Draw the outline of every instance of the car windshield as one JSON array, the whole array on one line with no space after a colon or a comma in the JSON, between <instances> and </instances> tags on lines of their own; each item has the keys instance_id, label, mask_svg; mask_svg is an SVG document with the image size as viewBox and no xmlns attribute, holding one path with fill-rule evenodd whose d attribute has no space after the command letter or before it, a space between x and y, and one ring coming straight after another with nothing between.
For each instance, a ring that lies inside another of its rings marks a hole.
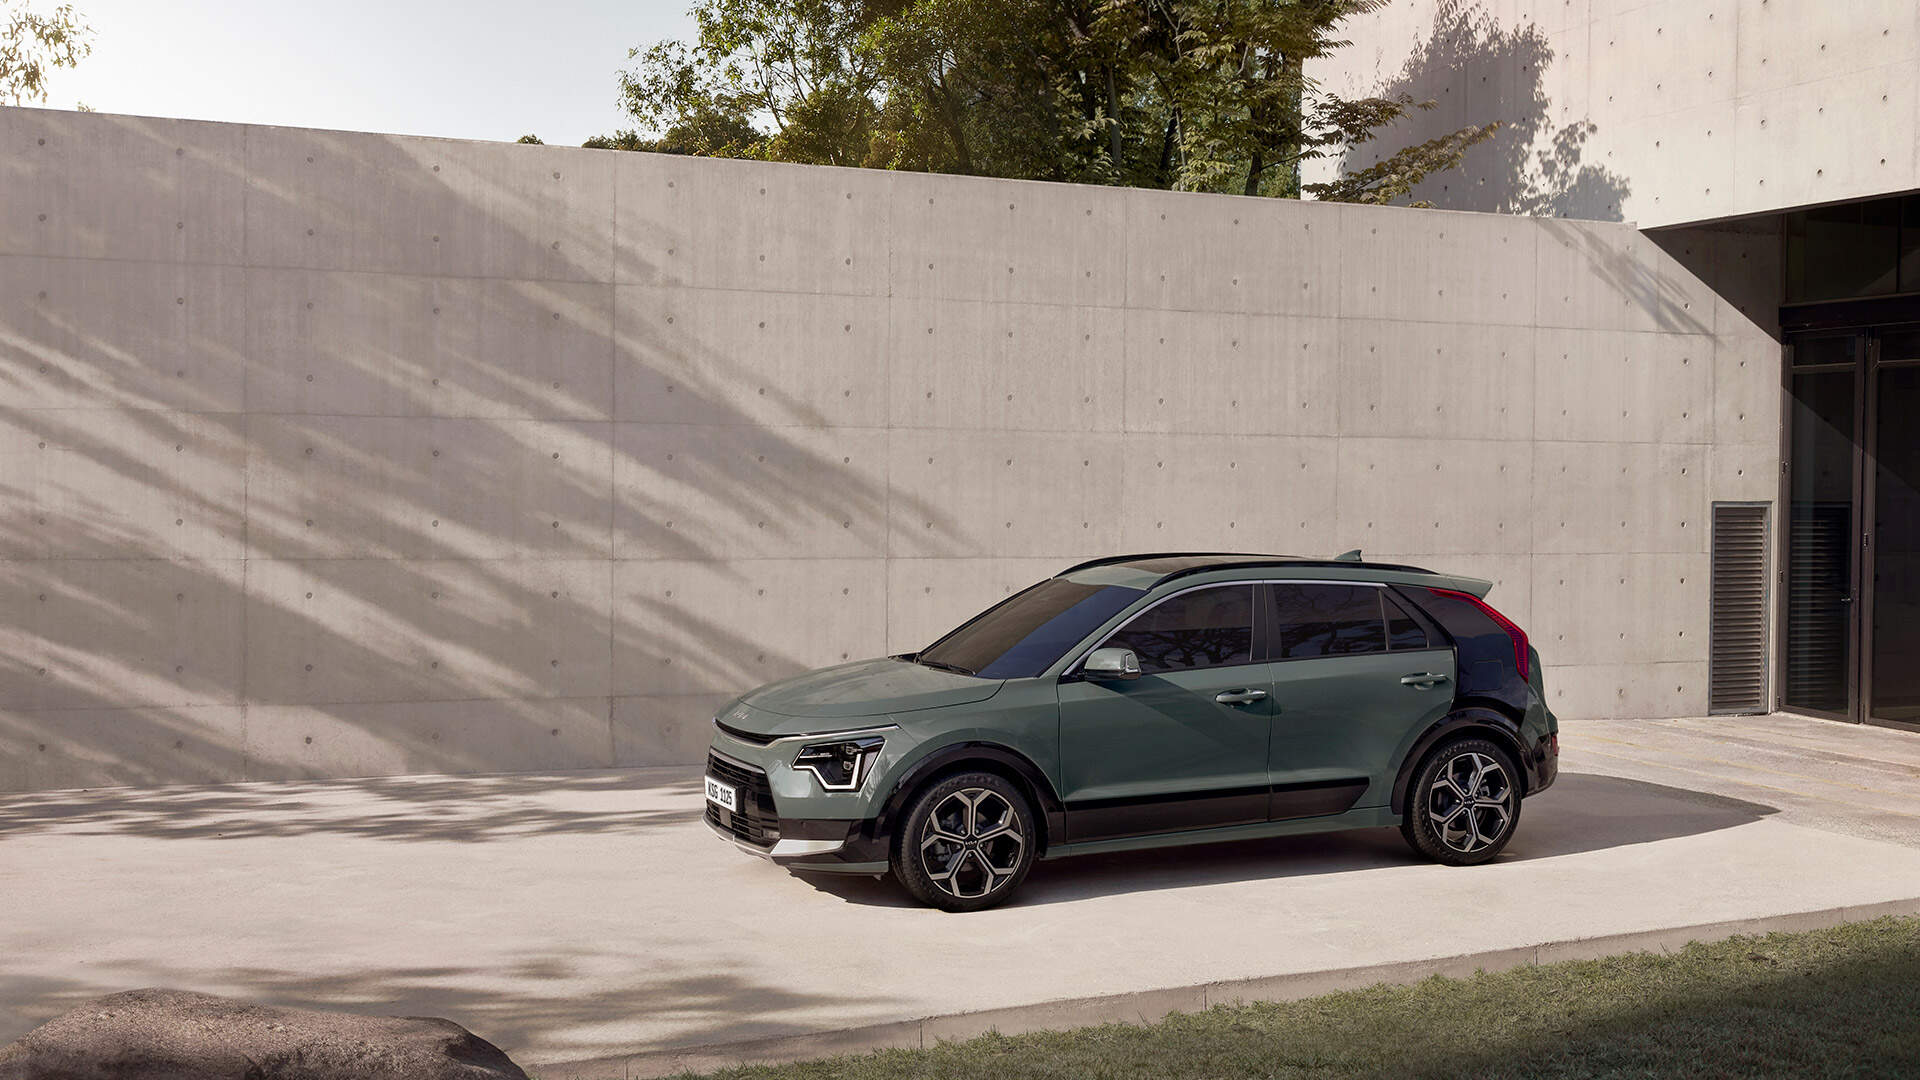
<instances>
[{"instance_id":1,"label":"car windshield","mask_svg":"<svg viewBox=\"0 0 1920 1080\"><path fill-rule=\"evenodd\" d=\"M1056 578L1044 581L1005 600L944 637L914 657L918 662L995 679L1036 677L1099 626L1142 595L1144 590L1111 585L1089 585Z\"/></svg>"}]
</instances>

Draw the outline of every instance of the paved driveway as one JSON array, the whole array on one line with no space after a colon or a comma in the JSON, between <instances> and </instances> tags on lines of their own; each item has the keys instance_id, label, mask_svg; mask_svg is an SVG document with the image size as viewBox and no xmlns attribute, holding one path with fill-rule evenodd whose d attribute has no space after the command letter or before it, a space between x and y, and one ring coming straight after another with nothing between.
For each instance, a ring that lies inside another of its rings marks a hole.
<instances>
[{"instance_id":1,"label":"paved driveway","mask_svg":"<svg viewBox=\"0 0 1920 1080\"><path fill-rule=\"evenodd\" d=\"M1527 804L1518 836L1498 863L1464 871L1415 862L1390 830L1040 863L1016 904L959 917L911 906L889 882L799 878L733 851L699 823L696 770L660 769L544 776L435 777L0 796L0 1042L89 995L162 984L278 1002L453 1017L532 1064L859 1026L1069 998L1448 956L1573 939L1920 897L1920 737L1781 718L1571 723L1563 733L1566 766L1555 790Z\"/></svg>"}]
</instances>

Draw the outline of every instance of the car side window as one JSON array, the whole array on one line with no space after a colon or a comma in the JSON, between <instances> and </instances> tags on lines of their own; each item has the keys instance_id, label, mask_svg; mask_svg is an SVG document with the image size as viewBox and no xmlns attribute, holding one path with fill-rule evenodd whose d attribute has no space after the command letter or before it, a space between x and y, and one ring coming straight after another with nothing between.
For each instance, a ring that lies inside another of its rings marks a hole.
<instances>
[{"instance_id":1,"label":"car side window","mask_svg":"<svg viewBox=\"0 0 1920 1080\"><path fill-rule=\"evenodd\" d=\"M1250 663L1252 648L1253 585L1239 585L1197 590L1170 598L1133 619L1109 639L1106 645L1133 650L1145 674Z\"/></svg>"},{"instance_id":2,"label":"car side window","mask_svg":"<svg viewBox=\"0 0 1920 1080\"><path fill-rule=\"evenodd\" d=\"M1379 591L1386 615L1389 650L1394 651L1414 651L1429 648L1428 635L1418 620L1408 613L1405 608L1385 589Z\"/></svg>"},{"instance_id":3,"label":"car side window","mask_svg":"<svg viewBox=\"0 0 1920 1080\"><path fill-rule=\"evenodd\" d=\"M1277 660L1374 653L1386 651L1386 630L1377 587L1333 583L1279 583L1272 586L1277 620L1271 636L1273 659Z\"/></svg>"}]
</instances>

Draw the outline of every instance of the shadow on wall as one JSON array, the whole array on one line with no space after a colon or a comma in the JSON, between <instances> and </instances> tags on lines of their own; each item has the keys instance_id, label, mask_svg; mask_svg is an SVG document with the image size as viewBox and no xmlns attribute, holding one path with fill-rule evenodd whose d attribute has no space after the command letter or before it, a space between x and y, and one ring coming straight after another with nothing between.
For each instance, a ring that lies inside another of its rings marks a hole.
<instances>
[{"instance_id":1,"label":"shadow on wall","mask_svg":"<svg viewBox=\"0 0 1920 1080\"><path fill-rule=\"evenodd\" d=\"M1398 74L1379 89L1379 93L1438 101L1436 109L1414 112L1386 136L1387 145L1374 144L1342 161L1342 169L1363 167L1398 148L1431 139L1464 126L1498 120L1502 127L1486 142L1469 149L1460 168L1440 174L1415 190L1414 198L1430 201L1436 208L1620 222L1629 187L1624 177L1582 159L1597 126L1583 118L1562 124L1555 120L1545 75L1556 57L1545 32L1531 22L1503 30L1481 4L1446 0L1439 7L1430 35L1411 52Z\"/></svg>"},{"instance_id":2,"label":"shadow on wall","mask_svg":"<svg viewBox=\"0 0 1920 1080\"><path fill-rule=\"evenodd\" d=\"M713 598L755 591L725 559L774 557L782 550L882 557L889 506L948 536L949 517L918 498L884 490L884 443L832 421L694 332L670 303L616 300L617 293L675 279L651 257L684 239L643 220L616 246L612 191L621 157L342 134L8 110L0 184L31 205L0 237L0 261L0 713L0 790L353 774L593 767L693 758L720 692L824 663L818 626L763 635L752 611L712 611ZM704 596L674 587L687 576L708 583ZM883 626L857 644L881 651Z\"/></svg>"},{"instance_id":3,"label":"shadow on wall","mask_svg":"<svg viewBox=\"0 0 1920 1080\"><path fill-rule=\"evenodd\" d=\"M537 771L698 760L713 709L739 688L888 647L889 554L907 559L1080 558L1107 550L1005 550L993 539L1054 507L1020 501L1001 527L935 484L948 460L889 473L888 397L911 383L890 368L889 283L900 251L889 195L936 182L977 203L985 181L13 109L0 118L0 455L0 790L436 772ZM1654 328L1706 328L1625 231L1560 221L1547 230L1569 253L1568 278L1610 282L1606 303L1653 313ZM1109 236L1112 221L1089 210L1071 224L1023 222L1019 237ZM1077 283L1061 303L1121 325ZM1439 246L1410 273L1446 275L1454 253ZM1335 210L1272 202L1273 224ZM1458 43L1526 40L1485 27L1458 31ZM1168 269L1198 249L1168 245ZM1091 269L1048 258L1081 283Z\"/></svg>"}]
</instances>

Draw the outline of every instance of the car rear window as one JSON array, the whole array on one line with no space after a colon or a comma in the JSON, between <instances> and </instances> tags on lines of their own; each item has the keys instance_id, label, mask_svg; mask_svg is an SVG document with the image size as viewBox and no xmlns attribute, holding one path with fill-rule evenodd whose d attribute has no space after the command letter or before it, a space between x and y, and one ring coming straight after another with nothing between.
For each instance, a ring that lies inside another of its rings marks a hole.
<instances>
[{"instance_id":1,"label":"car rear window","mask_svg":"<svg viewBox=\"0 0 1920 1080\"><path fill-rule=\"evenodd\" d=\"M1391 651L1423 650L1429 647L1428 635L1419 622L1395 599L1385 590L1379 590L1386 613L1389 647Z\"/></svg>"}]
</instances>

